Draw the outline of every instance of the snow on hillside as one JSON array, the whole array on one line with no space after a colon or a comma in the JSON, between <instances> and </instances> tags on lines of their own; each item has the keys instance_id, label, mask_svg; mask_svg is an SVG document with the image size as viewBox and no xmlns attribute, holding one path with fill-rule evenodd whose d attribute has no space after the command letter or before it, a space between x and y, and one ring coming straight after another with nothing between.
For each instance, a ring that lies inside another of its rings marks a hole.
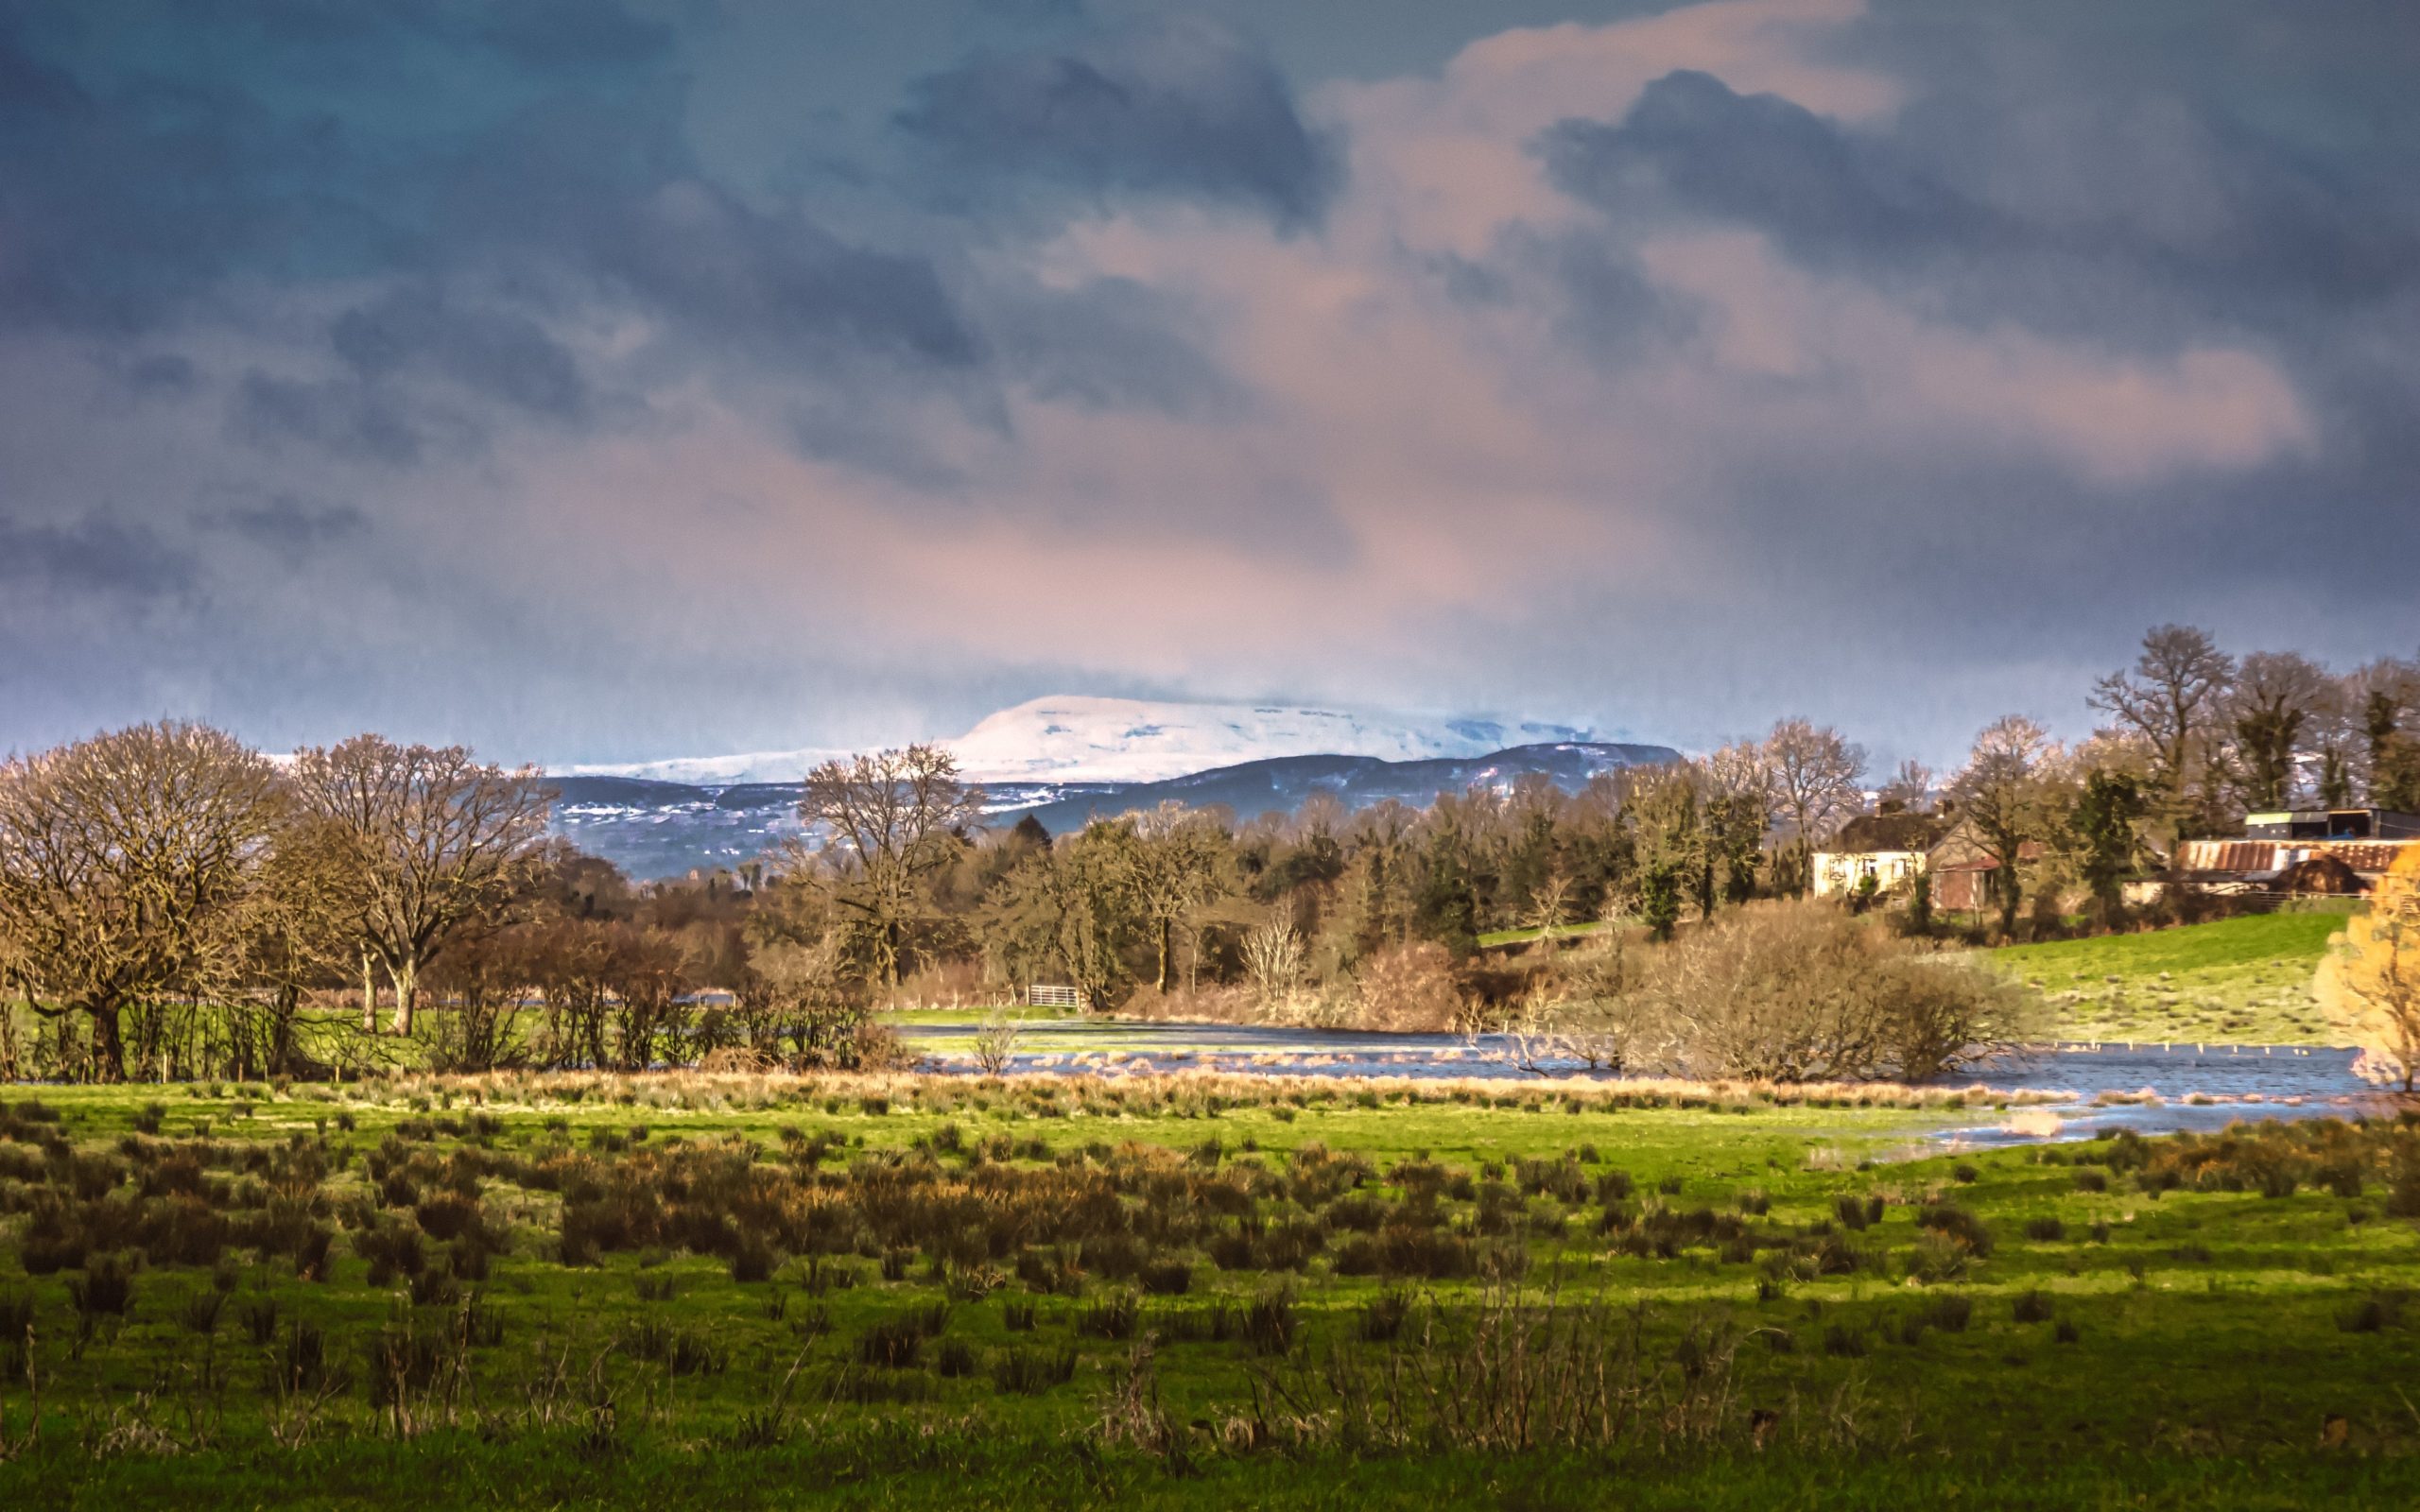
<instances>
[{"instance_id":1,"label":"snow on hillside","mask_svg":"<svg viewBox=\"0 0 2420 1512\"><path fill-rule=\"evenodd\" d=\"M743 783L798 782L823 761L850 752L813 747L786 751L748 753L711 757L673 758L634 764L581 765L549 767L550 775L620 777L716 787Z\"/></svg>"},{"instance_id":2,"label":"snow on hillside","mask_svg":"<svg viewBox=\"0 0 2420 1512\"><path fill-rule=\"evenodd\" d=\"M1153 782L1253 760L1312 754L1369 756L1391 761L1472 756L1531 741L1579 738L1567 728L1270 705L1186 703L1081 696L1040 698L991 715L951 745L969 776L984 781Z\"/></svg>"},{"instance_id":3,"label":"snow on hillside","mask_svg":"<svg viewBox=\"0 0 2420 1512\"><path fill-rule=\"evenodd\" d=\"M1239 763L1275 757L1318 754L1370 756L1391 761L1471 757L1523 744L1588 739L1588 731L1559 725L1269 705L1194 703L1091 696L1049 696L993 713L961 737L948 741L968 778L979 782L1129 782L1160 781ZM621 776L706 785L798 781L834 751L811 749L561 768L561 775Z\"/></svg>"}]
</instances>

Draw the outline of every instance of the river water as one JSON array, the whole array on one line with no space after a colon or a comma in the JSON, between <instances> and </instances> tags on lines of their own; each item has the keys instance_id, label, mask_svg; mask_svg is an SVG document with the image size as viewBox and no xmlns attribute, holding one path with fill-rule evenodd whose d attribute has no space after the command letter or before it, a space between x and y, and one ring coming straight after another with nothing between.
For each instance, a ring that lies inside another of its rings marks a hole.
<instances>
[{"instance_id":1,"label":"river water","mask_svg":"<svg viewBox=\"0 0 2420 1512\"><path fill-rule=\"evenodd\" d=\"M2387 1102L2353 1072L2354 1051L2312 1047L2065 1044L2044 1047L1985 1064L1941 1083L2002 1094L2061 1094L2054 1103L2006 1111L1982 1107L1951 1118L1942 1136L1979 1144L2042 1139L2081 1139L2124 1127L2150 1133L2217 1129L2240 1119L2351 1116L2383 1110ZM1451 1077L1539 1081L1541 1074L1613 1081L1618 1076L1573 1063L1521 1066L1507 1037L1397 1034L1252 1025L1065 1021L1032 1025L1020 1036L1015 1069L1072 1073L1115 1070L1139 1073L1196 1070L1283 1075ZM976 1024L923 1024L905 1030L908 1039L965 1038ZM944 1069L972 1070L970 1057L945 1053L933 1057Z\"/></svg>"}]
</instances>

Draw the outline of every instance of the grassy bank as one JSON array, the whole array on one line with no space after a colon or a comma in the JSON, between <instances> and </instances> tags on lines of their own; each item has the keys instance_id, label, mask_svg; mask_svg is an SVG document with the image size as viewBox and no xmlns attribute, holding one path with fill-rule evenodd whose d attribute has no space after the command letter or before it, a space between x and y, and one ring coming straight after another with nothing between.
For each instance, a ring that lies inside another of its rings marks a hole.
<instances>
[{"instance_id":1,"label":"grassy bank","mask_svg":"<svg viewBox=\"0 0 2420 1512\"><path fill-rule=\"evenodd\" d=\"M2157 931L2001 948L1983 958L2044 992L2062 1020L2061 1035L2070 1040L2321 1045L2340 1042L2318 1006L2311 985L2329 937L2344 926L2342 913L2281 911Z\"/></svg>"},{"instance_id":2,"label":"grassy bank","mask_svg":"<svg viewBox=\"0 0 2420 1512\"><path fill-rule=\"evenodd\" d=\"M1534 942L1550 935L1554 939L1582 938L1602 932L1607 926L1600 921L1582 921L1555 925L1550 932L1539 925L1485 932L1478 936L1478 943L1482 949Z\"/></svg>"},{"instance_id":3,"label":"grassy bank","mask_svg":"<svg viewBox=\"0 0 2420 1512\"><path fill-rule=\"evenodd\" d=\"M2420 1424L2395 1391L2420 1311L2420 1132L2394 1126L2284 1125L2233 1139L1946 1152L1926 1136L1976 1108L1825 1088L1782 1102L1717 1090L1435 1086L1216 1078L669 1077L422 1079L353 1088L51 1089L0 1109L0 1504L383 1503L444 1485L449 1500L511 1504L786 1503L810 1485L845 1505L1203 1504L1590 1504L1613 1473L1647 1505L1899 1504L1957 1495L1993 1504L2409 1504Z\"/></svg>"}]
</instances>

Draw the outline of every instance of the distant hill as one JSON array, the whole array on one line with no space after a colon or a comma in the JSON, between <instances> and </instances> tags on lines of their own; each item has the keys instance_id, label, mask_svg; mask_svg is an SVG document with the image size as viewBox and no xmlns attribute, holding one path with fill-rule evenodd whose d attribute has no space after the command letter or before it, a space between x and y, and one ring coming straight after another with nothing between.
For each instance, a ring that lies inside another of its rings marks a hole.
<instances>
[{"instance_id":1,"label":"distant hill","mask_svg":"<svg viewBox=\"0 0 2420 1512\"><path fill-rule=\"evenodd\" d=\"M1680 760L1678 752L1660 746L1583 742L1516 746L1472 758L1388 761L1364 756L1311 755L1252 761L1160 782L1130 783L1092 792L1068 794L1026 809L1055 834L1079 829L1089 820L1146 811L1170 799L1194 807L1225 805L1243 822L1270 810L1291 811L1317 792L1333 793L1349 812L1392 799L1423 808L1443 793L1459 793L1471 787L1507 785L1525 776L1544 775L1567 791L1576 791L1595 776L1631 766L1659 765Z\"/></svg>"},{"instance_id":2,"label":"distant hill","mask_svg":"<svg viewBox=\"0 0 2420 1512\"><path fill-rule=\"evenodd\" d=\"M1156 782L992 782L985 784L993 822L1006 826L1028 812L1055 833L1077 830L1091 819L1148 810L1172 799L1196 807L1226 805L1243 821L1270 810L1291 811L1315 793L1331 792L1350 811L1391 799L1424 807L1442 793L1509 783L1540 773L1570 792L1602 772L1678 761L1678 752L1662 746L1567 741L1512 747L1470 757L1390 761L1364 755L1292 755L1243 762ZM548 779L560 795L554 820L555 833L641 880L683 875L694 868L735 868L797 833L798 782L752 782L715 786L624 776L565 775Z\"/></svg>"}]
</instances>

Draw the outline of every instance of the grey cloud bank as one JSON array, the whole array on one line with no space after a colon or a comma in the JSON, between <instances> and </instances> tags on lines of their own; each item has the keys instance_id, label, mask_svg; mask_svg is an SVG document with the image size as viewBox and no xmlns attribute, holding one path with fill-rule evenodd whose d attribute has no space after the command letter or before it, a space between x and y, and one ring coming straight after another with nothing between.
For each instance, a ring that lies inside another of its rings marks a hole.
<instances>
[{"instance_id":1,"label":"grey cloud bank","mask_svg":"<svg viewBox=\"0 0 2420 1512\"><path fill-rule=\"evenodd\" d=\"M1504 709L1697 744L1799 711L1936 760L2010 709L2081 730L2083 686L2153 620L2204 622L2238 648L2292 644L2344 662L2419 646L2420 192L2403 167L2420 148L2420 17L2379 5L2043 7L2029 19L1792 0L1522 13L1409 7L1388 30L1354 8L455 6L0 6L0 744L27 747L163 713L213 719L268 746L332 739L369 725L558 763L869 742L946 731L1044 690Z\"/></svg>"}]
</instances>

